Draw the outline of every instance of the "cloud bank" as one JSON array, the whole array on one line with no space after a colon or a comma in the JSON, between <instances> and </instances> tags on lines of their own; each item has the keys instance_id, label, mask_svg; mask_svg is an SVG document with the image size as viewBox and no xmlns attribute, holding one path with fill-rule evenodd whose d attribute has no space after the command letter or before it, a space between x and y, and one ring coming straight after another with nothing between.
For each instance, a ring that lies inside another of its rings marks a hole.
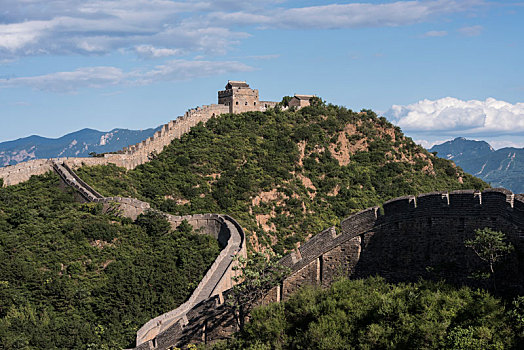
<instances>
[{"instance_id":1,"label":"cloud bank","mask_svg":"<svg viewBox=\"0 0 524 350\"><path fill-rule=\"evenodd\" d=\"M381 4L363 3L341 4L332 4L321 6L313 6L300 8L278 9L270 11L251 13L243 11L229 13L219 12L211 14L211 18L224 24L231 23L246 25L259 24L262 28L305 29L333 29L370 27L403 26L422 22L436 16L466 11L474 7L484 4L484 1L470 0L457 1L447 0L436 0L432 1L399 1L392 3Z\"/></svg>"},{"instance_id":2,"label":"cloud bank","mask_svg":"<svg viewBox=\"0 0 524 350\"><path fill-rule=\"evenodd\" d=\"M406 106L394 105L384 115L407 132L418 133L425 133L440 132L441 134L462 136L467 135L485 135L489 136L506 134L507 135L521 135L524 131L524 103L511 104L507 102L489 98L484 101L473 100L465 101L450 97L437 100L424 100Z\"/></svg>"},{"instance_id":3,"label":"cloud bank","mask_svg":"<svg viewBox=\"0 0 524 350\"><path fill-rule=\"evenodd\" d=\"M157 0L46 0L44 6L41 0L1 0L0 21L0 59L30 55L59 54L104 54L120 50L132 52L144 57L158 58L188 53L226 53L229 47L250 36L238 27L300 29L331 29L392 26L404 26L433 19L437 16L468 11L485 3L480 0L458 0L400 1L383 4L366 3L332 4L304 7L282 7L279 0L239 2L230 0L208 1L203 0L183 1ZM465 35L474 35L480 29L472 27L463 29Z\"/></svg>"},{"instance_id":4,"label":"cloud bank","mask_svg":"<svg viewBox=\"0 0 524 350\"><path fill-rule=\"evenodd\" d=\"M281 0L256 0L245 2L230 0L178 0L47 0L44 5L41 0L0 0L0 62L14 60L26 56L59 55L78 55L83 56L117 54L157 60L164 63L152 68L145 68L128 71L112 66L80 67L73 71L57 72L35 76L7 78L0 76L0 87L31 87L39 90L58 92L74 92L81 88L99 88L103 86L149 84L159 81L169 81L234 72L251 70L253 68L239 61L249 59L275 59L278 54L228 58L223 62L203 61L204 57L227 54L231 48L252 35L252 31L274 28L295 30L404 26L431 20L441 16L472 10L485 3L481 0L431 0L399 1L381 4L369 3L326 4L321 6L292 7L292 3ZM473 35L478 28L464 28L464 35ZM427 32L426 36L442 36L445 32Z\"/></svg>"}]
</instances>

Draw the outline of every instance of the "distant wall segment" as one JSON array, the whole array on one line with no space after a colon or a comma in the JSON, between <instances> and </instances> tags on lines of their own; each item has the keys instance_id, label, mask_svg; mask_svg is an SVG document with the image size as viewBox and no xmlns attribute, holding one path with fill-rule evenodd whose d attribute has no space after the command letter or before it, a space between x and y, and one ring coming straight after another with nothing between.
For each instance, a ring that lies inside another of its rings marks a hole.
<instances>
[{"instance_id":1,"label":"distant wall segment","mask_svg":"<svg viewBox=\"0 0 524 350\"><path fill-rule=\"evenodd\" d=\"M41 159L28 161L11 166L0 168L0 176L4 181L4 186L14 185L29 180L32 175L41 175L53 169L53 162L64 163L74 169L78 168L85 165L90 166L113 164L128 169L133 169L137 166L145 163L149 161L152 154L157 154L163 151L164 147L168 145L175 139L181 138L185 133L189 132L191 128L201 122L204 123L211 118L225 113L229 113L229 107L224 105L212 104L188 110L184 115L162 126L161 130L157 131L153 136L139 143L129 146L118 152L114 153L107 153L100 157L72 157L52 159Z\"/></svg>"},{"instance_id":2,"label":"distant wall segment","mask_svg":"<svg viewBox=\"0 0 524 350\"><path fill-rule=\"evenodd\" d=\"M16 165L0 168L0 176L4 181L4 186L13 185L29 180L31 176L43 174L53 169L53 161L66 164L73 169L86 165L91 166L113 164L128 169L132 169L149 161L153 154L158 154L175 139L179 139L194 126L201 122L206 123L210 118L223 114L256 111L263 111L274 107L279 103L271 101L259 101L258 90L250 88L246 81L228 81L224 91L218 91L218 104L205 105L188 110L184 115L164 125L151 137L139 143L125 147L120 151L112 153L106 153L101 157L73 157L53 159L30 160Z\"/></svg>"}]
</instances>

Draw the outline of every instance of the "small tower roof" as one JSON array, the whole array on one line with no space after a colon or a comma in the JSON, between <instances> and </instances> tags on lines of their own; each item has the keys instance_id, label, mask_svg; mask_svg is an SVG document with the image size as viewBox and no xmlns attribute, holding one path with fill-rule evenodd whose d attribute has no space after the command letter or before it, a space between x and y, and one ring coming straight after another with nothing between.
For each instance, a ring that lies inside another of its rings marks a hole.
<instances>
[{"instance_id":1,"label":"small tower roof","mask_svg":"<svg viewBox=\"0 0 524 350\"><path fill-rule=\"evenodd\" d=\"M295 94L294 97L300 100L308 100L316 96L314 95L303 95Z\"/></svg>"},{"instance_id":2,"label":"small tower roof","mask_svg":"<svg viewBox=\"0 0 524 350\"><path fill-rule=\"evenodd\" d=\"M234 87L238 87L249 88L249 85L244 81L228 81L228 83L225 88L226 90Z\"/></svg>"}]
</instances>

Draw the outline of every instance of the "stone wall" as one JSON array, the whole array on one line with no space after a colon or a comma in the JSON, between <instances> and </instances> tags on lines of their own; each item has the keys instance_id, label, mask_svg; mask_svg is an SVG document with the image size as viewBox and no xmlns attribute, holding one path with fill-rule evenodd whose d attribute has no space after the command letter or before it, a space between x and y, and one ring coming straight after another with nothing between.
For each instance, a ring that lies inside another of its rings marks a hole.
<instances>
[{"instance_id":1,"label":"stone wall","mask_svg":"<svg viewBox=\"0 0 524 350\"><path fill-rule=\"evenodd\" d=\"M233 269L234 263L233 257L239 254L246 257L246 249L243 230L237 222L229 216L216 214L202 214L179 216L164 214L174 229L185 220L194 227L197 233L210 235L217 239L223 248L188 300L177 308L155 318L146 323L137 333L137 345L146 344L146 346L156 343L155 339L166 330L174 326L181 326L188 323L186 314L198 304L231 288L233 283L232 278L235 273ZM119 206L121 214L134 220L141 214L151 209L149 203L132 198L114 197L104 197L78 177L68 165L53 161L51 166L60 176L65 183L75 188L87 201L106 204L115 203Z\"/></svg>"},{"instance_id":2,"label":"stone wall","mask_svg":"<svg viewBox=\"0 0 524 350\"><path fill-rule=\"evenodd\" d=\"M194 126L201 122L205 122L215 116L228 113L237 113L253 111L263 111L276 106L278 102L266 101L259 101L258 89L251 89L244 81L242 87L236 87L218 92L218 104L206 105L188 110L184 115L166 124L151 137L139 143L126 147L120 151L112 153L107 153L100 157L67 158L32 160L14 165L0 168L0 176L4 181L4 186L12 185L29 180L30 176L43 174L53 169L53 161L65 164L74 169L85 165L90 166L112 164L129 169L133 169L137 166L148 162L154 155L159 153L175 139L180 138Z\"/></svg>"},{"instance_id":3,"label":"stone wall","mask_svg":"<svg viewBox=\"0 0 524 350\"><path fill-rule=\"evenodd\" d=\"M137 166L148 162L153 154L158 154L175 139L179 138L200 122L204 123L212 117L229 112L229 107L217 104L212 104L188 110L184 115L166 124L151 137L137 144L126 147L121 151L114 153L110 153L106 154L102 157L89 157L77 158L71 157L65 158L32 160L11 166L0 168L0 178L4 178L4 186L13 185L29 180L30 176L43 174L53 169L53 162L59 163L63 163L74 169L78 168L85 165L91 166L112 164L129 169L133 169Z\"/></svg>"},{"instance_id":4,"label":"stone wall","mask_svg":"<svg viewBox=\"0 0 524 350\"><path fill-rule=\"evenodd\" d=\"M343 276L356 278L379 274L389 281L416 281L421 277L434 280L446 279L449 283L490 288L481 281L470 278L470 274L482 267L481 262L464 244L464 240L473 237L474 229L487 227L503 231L516 249L499 268L498 273L504 277L497 281L500 293L523 293L524 271L522 257L524 250L524 195L515 195L506 189L492 189L481 192L469 191L439 192L398 198L384 203L383 208L375 207L364 210L343 220L338 234L333 227L320 233L281 260L282 264L289 267L292 272L283 282L268 293L263 302L279 301L306 284L328 286L336 279ZM228 290L195 305L186 315L187 323L175 324L146 344L141 345L136 349L168 349L173 346L182 346L190 343L211 342L226 338L236 329L234 320L224 304Z\"/></svg>"},{"instance_id":5,"label":"stone wall","mask_svg":"<svg viewBox=\"0 0 524 350\"><path fill-rule=\"evenodd\" d=\"M17 184L21 182L24 182L29 180L31 176L36 175L41 175L47 172L52 170L52 164L51 160L47 159L37 159L28 161L14 165L0 168L0 178L2 178L4 182L4 186L8 186Z\"/></svg>"},{"instance_id":6,"label":"stone wall","mask_svg":"<svg viewBox=\"0 0 524 350\"><path fill-rule=\"evenodd\" d=\"M188 300L177 308L153 319L149 321L137 331L137 346L146 343L153 343L153 341L158 335L177 324L186 325L188 321L186 314L193 309L194 306L216 295L221 295L222 292L232 287L232 278L234 275L232 258L237 254L246 255L246 250L243 240L243 232L239 225L229 217L215 214L208 214L195 217L171 217L170 221L175 219L177 224L185 219L197 226L209 228L210 221L215 221L211 224L219 227L218 231L213 232L213 235L217 236L219 241L226 242L227 244L203 278Z\"/></svg>"},{"instance_id":7,"label":"stone wall","mask_svg":"<svg viewBox=\"0 0 524 350\"><path fill-rule=\"evenodd\" d=\"M280 102L270 101L260 101L259 103L260 107L260 111L265 111L272 108L276 107L276 105Z\"/></svg>"}]
</instances>

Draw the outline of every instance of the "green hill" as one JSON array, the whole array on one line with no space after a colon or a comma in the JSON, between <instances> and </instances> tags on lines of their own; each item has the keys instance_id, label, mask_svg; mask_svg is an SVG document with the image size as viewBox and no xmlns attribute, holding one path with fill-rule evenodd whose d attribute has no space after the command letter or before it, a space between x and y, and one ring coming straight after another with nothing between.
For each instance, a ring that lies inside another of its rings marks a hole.
<instances>
[{"instance_id":1,"label":"green hill","mask_svg":"<svg viewBox=\"0 0 524 350\"><path fill-rule=\"evenodd\" d=\"M216 240L206 235L196 235L186 226L184 230L170 231L168 221L153 215L141 216L136 222L103 212L101 204L83 204L75 201L73 190L60 185L58 175L49 173L18 185L0 189L0 349L120 349L133 346L137 329L150 319L177 306L186 300L217 256L220 249Z\"/></svg>"},{"instance_id":2,"label":"green hill","mask_svg":"<svg viewBox=\"0 0 524 350\"><path fill-rule=\"evenodd\" d=\"M83 167L78 174L103 194L129 196L146 200L159 209L177 214L204 213L226 213L239 220L248 232L251 249L270 247L281 254L353 212L398 196L431 191L487 187L485 183L465 173L449 161L435 157L404 136L401 131L371 111L356 113L342 107L326 105L318 99L314 105L300 110L256 112L221 116L193 128L191 132L176 140L150 162L130 171L115 166ZM176 307L188 297L219 252L218 243L210 237L193 234L189 228L172 232L164 219L152 215L140 217L136 222L120 217L100 204L84 204L76 202L73 190L60 185L58 175L48 174L18 185L0 189L0 349L54 348L109 349L133 346L136 330L151 318Z\"/></svg>"},{"instance_id":3,"label":"green hill","mask_svg":"<svg viewBox=\"0 0 524 350\"><path fill-rule=\"evenodd\" d=\"M256 249L269 245L277 252L282 253L354 212L402 195L443 190L482 188L487 186L484 182L465 173L451 162L434 156L403 135L400 129L369 110L357 113L342 107L327 105L318 99L314 105L298 110L255 112L232 115L223 115L193 128L190 133L176 140L153 160L130 171L113 166L83 167L77 174L103 194L136 197L150 202L159 209L176 214L223 212L235 217L247 230L251 247Z\"/></svg>"}]
</instances>

